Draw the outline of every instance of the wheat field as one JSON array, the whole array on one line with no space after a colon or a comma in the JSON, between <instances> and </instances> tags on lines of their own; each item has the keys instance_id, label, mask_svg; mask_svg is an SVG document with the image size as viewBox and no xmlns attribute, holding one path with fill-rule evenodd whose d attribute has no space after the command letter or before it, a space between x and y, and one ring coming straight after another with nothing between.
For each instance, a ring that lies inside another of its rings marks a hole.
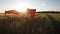
<instances>
[{"instance_id":1,"label":"wheat field","mask_svg":"<svg viewBox=\"0 0 60 34\"><path fill-rule=\"evenodd\" d=\"M34 19L30 19L30 17L26 18L28 17L24 17L19 15L6 15L0 14L0 34L59 34L60 32L60 14L56 14L52 13L53 14L49 13L37 13L36 12L35 17Z\"/></svg>"}]
</instances>

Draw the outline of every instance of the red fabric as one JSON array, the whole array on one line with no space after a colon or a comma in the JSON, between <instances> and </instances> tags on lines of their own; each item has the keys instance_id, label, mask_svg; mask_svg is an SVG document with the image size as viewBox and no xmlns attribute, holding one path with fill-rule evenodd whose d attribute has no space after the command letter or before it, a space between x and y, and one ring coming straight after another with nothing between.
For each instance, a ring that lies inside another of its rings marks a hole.
<instances>
[{"instance_id":1,"label":"red fabric","mask_svg":"<svg viewBox=\"0 0 60 34\"><path fill-rule=\"evenodd\" d=\"M35 13L36 12L32 11L31 16L33 19L35 17Z\"/></svg>"},{"instance_id":2,"label":"red fabric","mask_svg":"<svg viewBox=\"0 0 60 34\"><path fill-rule=\"evenodd\" d=\"M4 12L6 13L4 14L16 14L16 15L20 13L14 10L9 10Z\"/></svg>"},{"instance_id":3,"label":"red fabric","mask_svg":"<svg viewBox=\"0 0 60 34\"><path fill-rule=\"evenodd\" d=\"M36 9L32 9L28 12L30 12L32 18L36 17L35 16Z\"/></svg>"}]
</instances>

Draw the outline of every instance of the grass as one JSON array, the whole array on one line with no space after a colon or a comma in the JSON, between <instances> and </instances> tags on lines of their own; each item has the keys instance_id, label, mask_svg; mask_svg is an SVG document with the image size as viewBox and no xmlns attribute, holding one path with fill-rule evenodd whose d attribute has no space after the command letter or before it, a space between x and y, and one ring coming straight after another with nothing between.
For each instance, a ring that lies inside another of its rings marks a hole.
<instances>
[{"instance_id":1,"label":"grass","mask_svg":"<svg viewBox=\"0 0 60 34\"><path fill-rule=\"evenodd\" d=\"M26 18L22 16L18 15L2 15L1 13L0 18L0 34L52 34L56 32L54 32L55 28L55 25L52 24L51 19L48 19L50 18L46 15L49 15L54 19L57 21L59 21L59 23L60 25L60 14L52 14L54 13L50 14L40 13L38 14L37 12L35 18L31 20L30 18ZM57 23L58 23L58 22L57 22Z\"/></svg>"}]
</instances>

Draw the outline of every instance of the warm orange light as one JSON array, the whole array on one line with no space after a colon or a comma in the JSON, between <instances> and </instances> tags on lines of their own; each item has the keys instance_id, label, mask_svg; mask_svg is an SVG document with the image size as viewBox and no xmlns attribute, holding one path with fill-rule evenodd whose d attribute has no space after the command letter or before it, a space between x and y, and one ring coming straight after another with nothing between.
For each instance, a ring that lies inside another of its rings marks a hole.
<instances>
[{"instance_id":1,"label":"warm orange light","mask_svg":"<svg viewBox=\"0 0 60 34\"><path fill-rule=\"evenodd\" d=\"M22 2L23 3L18 4L20 3L15 4L14 9L20 12L20 11L24 13L26 12L26 9L30 7L30 5L26 3Z\"/></svg>"}]
</instances>

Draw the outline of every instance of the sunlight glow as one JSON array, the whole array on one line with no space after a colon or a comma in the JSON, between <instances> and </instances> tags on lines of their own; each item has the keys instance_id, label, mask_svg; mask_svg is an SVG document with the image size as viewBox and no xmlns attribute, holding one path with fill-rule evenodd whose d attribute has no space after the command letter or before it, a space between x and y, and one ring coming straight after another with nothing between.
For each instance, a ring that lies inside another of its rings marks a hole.
<instances>
[{"instance_id":1,"label":"sunlight glow","mask_svg":"<svg viewBox=\"0 0 60 34\"><path fill-rule=\"evenodd\" d=\"M14 9L20 12L26 12L26 9L30 7L30 5L26 3L21 3L19 4L18 2L16 5L15 3Z\"/></svg>"}]
</instances>

